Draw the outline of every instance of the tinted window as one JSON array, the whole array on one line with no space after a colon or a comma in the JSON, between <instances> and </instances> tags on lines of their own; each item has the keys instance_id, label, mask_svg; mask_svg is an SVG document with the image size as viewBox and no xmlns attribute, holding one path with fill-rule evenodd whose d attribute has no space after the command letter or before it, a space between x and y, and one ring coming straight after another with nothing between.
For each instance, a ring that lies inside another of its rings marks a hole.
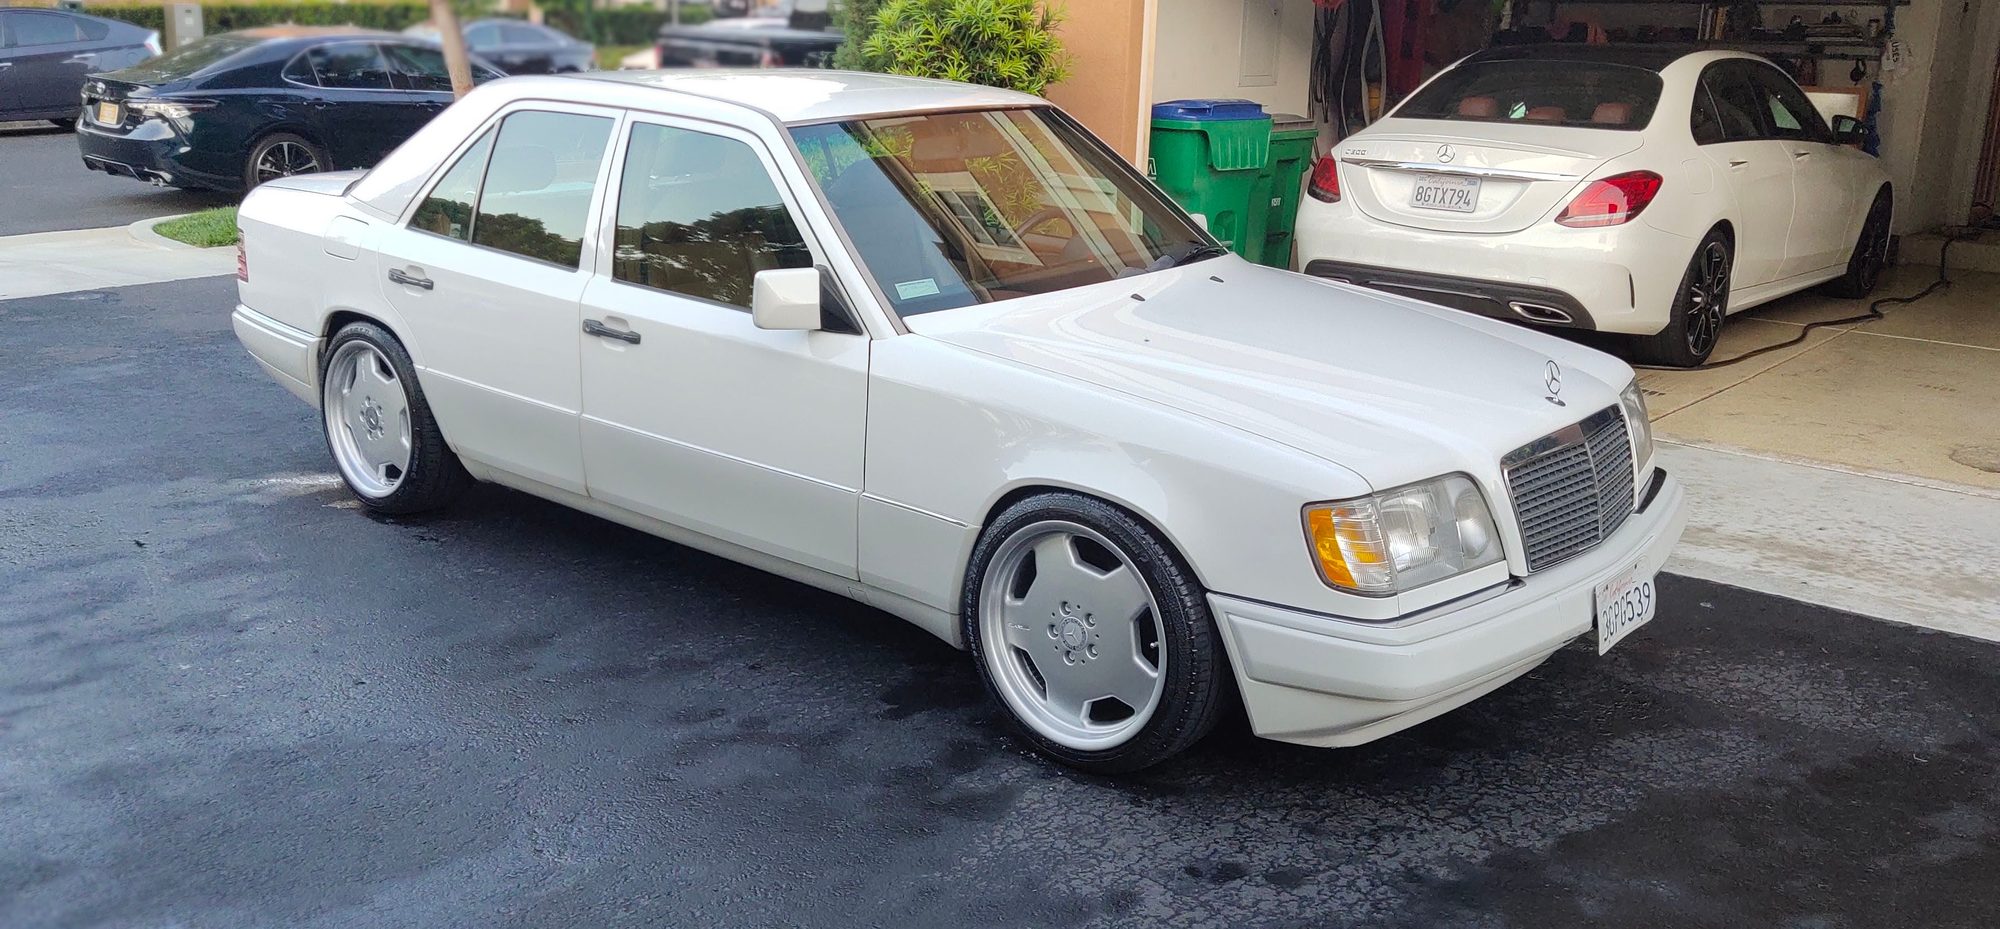
<instances>
[{"instance_id":1,"label":"tinted window","mask_svg":"<svg viewBox=\"0 0 2000 929\"><path fill-rule=\"evenodd\" d=\"M16 46L32 46L73 42L78 40L79 32L74 19L60 14L27 12L9 12L4 14L11 43Z\"/></svg>"},{"instance_id":2,"label":"tinted window","mask_svg":"<svg viewBox=\"0 0 2000 929\"><path fill-rule=\"evenodd\" d=\"M1570 61L1489 61L1469 63L1446 71L1392 113L1399 118L1496 122L1532 122L1618 130L1639 130L1649 123L1663 87L1658 74L1639 68L1606 63Z\"/></svg>"},{"instance_id":3,"label":"tinted window","mask_svg":"<svg viewBox=\"0 0 2000 929\"><path fill-rule=\"evenodd\" d=\"M472 235L474 243L570 267L579 266L582 239L597 178L613 121L609 118L546 112L521 112L508 116L501 125L486 175Z\"/></svg>"},{"instance_id":4,"label":"tinted window","mask_svg":"<svg viewBox=\"0 0 2000 929\"><path fill-rule=\"evenodd\" d=\"M1715 107L1706 88L1698 84L1693 93L1690 127L1691 133L1697 144L1708 144L1724 141L1724 135Z\"/></svg>"},{"instance_id":5,"label":"tinted window","mask_svg":"<svg viewBox=\"0 0 2000 929\"><path fill-rule=\"evenodd\" d=\"M307 85L317 85L317 80L311 64L306 55L300 55L289 61L281 73L284 79Z\"/></svg>"},{"instance_id":6,"label":"tinted window","mask_svg":"<svg viewBox=\"0 0 2000 929\"><path fill-rule=\"evenodd\" d=\"M620 280L745 308L749 307L754 274L767 269L812 267L812 256L760 159L747 144L728 138L658 125L640 124L633 127L620 185L613 275Z\"/></svg>"},{"instance_id":7,"label":"tinted window","mask_svg":"<svg viewBox=\"0 0 2000 929\"><path fill-rule=\"evenodd\" d=\"M504 43L535 45L548 43L548 37L539 30L531 26L508 24L500 27Z\"/></svg>"},{"instance_id":8,"label":"tinted window","mask_svg":"<svg viewBox=\"0 0 2000 929\"><path fill-rule=\"evenodd\" d=\"M452 88L444 57L441 50L428 47L389 45L383 47L394 73L396 88L433 92L450 92Z\"/></svg>"},{"instance_id":9,"label":"tinted window","mask_svg":"<svg viewBox=\"0 0 2000 929\"><path fill-rule=\"evenodd\" d=\"M255 47L259 41L237 34L224 34L202 38L167 52L132 69L131 79L143 81L166 81L188 77Z\"/></svg>"},{"instance_id":10,"label":"tinted window","mask_svg":"<svg viewBox=\"0 0 2000 929\"><path fill-rule=\"evenodd\" d=\"M1211 256L1215 245L1130 168L1052 110L1035 108L896 116L799 127L791 131L807 165L872 276L901 316L1067 289L1161 269Z\"/></svg>"},{"instance_id":11,"label":"tinted window","mask_svg":"<svg viewBox=\"0 0 2000 929\"><path fill-rule=\"evenodd\" d=\"M391 82L387 65L378 46L371 43L344 43L310 50L308 57L317 77L318 84L322 87L348 89L390 89Z\"/></svg>"},{"instance_id":12,"label":"tinted window","mask_svg":"<svg viewBox=\"0 0 2000 929\"><path fill-rule=\"evenodd\" d=\"M465 241L471 241L480 184L485 173L494 133L489 130L459 158L419 206L410 223L411 227Z\"/></svg>"},{"instance_id":13,"label":"tinted window","mask_svg":"<svg viewBox=\"0 0 2000 929\"><path fill-rule=\"evenodd\" d=\"M1703 82L1708 89L1719 119L1725 140L1736 141L1762 137L1764 133L1758 113L1763 104L1760 95L1739 69L1732 67L1712 67L1704 73Z\"/></svg>"},{"instance_id":14,"label":"tinted window","mask_svg":"<svg viewBox=\"0 0 2000 929\"><path fill-rule=\"evenodd\" d=\"M1823 119L1807 97L1789 77L1768 66L1754 65L1747 70L1763 92L1764 108L1772 134L1780 138L1803 139L1817 141L1830 141L1830 132Z\"/></svg>"},{"instance_id":15,"label":"tinted window","mask_svg":"<svg viewBox=\"0 0 2000 929\"><path fill-rule=\"evenodd\" d=\"M498 26L488 23L482 23L467 28L464 33L464 39L470 45L478 47L485 47L497 44L499 35Z\"/></svg>"},{"instance_id":16,"label":"tinted window","mask_svg":"<svg viewBox=\"0 0 2000 929\"><path fill-rule=\"evenodd\" d=\"M91 41L99 41L105 39L110 31L110 23L94 19L78 18L76 24L84 40Z\"/></svg>"}]
</instances>

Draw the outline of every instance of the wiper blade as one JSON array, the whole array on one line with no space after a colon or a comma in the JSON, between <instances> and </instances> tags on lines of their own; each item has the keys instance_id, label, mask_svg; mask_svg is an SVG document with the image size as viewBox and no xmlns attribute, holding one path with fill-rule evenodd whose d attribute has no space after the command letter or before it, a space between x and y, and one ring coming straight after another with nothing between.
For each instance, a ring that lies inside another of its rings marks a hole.
<instances>
[{"instance_id":1,"label":"wiper blade","mask_svg":"<svg viewBox=\"0 0 2000 929\"><path fill-rule=\"evenodd\" d=\"M1168 267L1178 267L1198 261L1218 257L1229 254L1229 250L1217 244L1203 243L1195 247L1172 261Z\"/></svg>"}]
</instances>

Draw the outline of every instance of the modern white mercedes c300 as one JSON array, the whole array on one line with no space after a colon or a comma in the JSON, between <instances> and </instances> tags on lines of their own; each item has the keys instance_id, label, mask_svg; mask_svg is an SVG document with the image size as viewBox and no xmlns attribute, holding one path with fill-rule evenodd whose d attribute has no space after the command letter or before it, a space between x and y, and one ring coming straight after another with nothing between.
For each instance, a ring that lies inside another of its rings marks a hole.
<instances>
[{"instance_id":1,"label":"modern white mercedes c300","mask_svg":"<svg viewBox=\"0 0 2000 929\"><path fill-rule=\"evenodd\" d=\"M1837 117L1831 128L1793 79L1764 59L1742 53L1636 46L1542 45L1488 48L1443 71L1378 122L1338 143L1316 166L1297 223L1298 260L1307 273L1359 283L1476 313L1535 325L1636 335L1636 356L1655 365L1691 366L1708 360L1727 314L1828 281L1844 296L1865 296L1876 284L1889 247L1892 202L1889 178L1877 160L1854 147L1863 131L1853 118Z\"/></svg>"},{"instance_id":2,"label":"modern white mercedes c300","mask_svg":"<svg viewBox=\"0 0 2000 929\"><path fill-rule=\"evenodd\" d=\"M1643 400L1625 363L1524 328L1238 260L1092 135L1039 98L985 88L880 75L775 71L597 74L500 80L469 94L371 171L277 179L245 199L236 334L272 377L318 408L337 472L366 508L400 514L443 506L474 479L496 482L876 606L961 647L1029 743L1061 761L1094 771L1133 771L1180 752L1210 729L1236 689L1258 734L1321 746L1361 744L1487 694L1585 636L1602 652L1655 614L1654 577L1683 528L1683 489L1655 465Z\"/></svg>"}]
</instances>

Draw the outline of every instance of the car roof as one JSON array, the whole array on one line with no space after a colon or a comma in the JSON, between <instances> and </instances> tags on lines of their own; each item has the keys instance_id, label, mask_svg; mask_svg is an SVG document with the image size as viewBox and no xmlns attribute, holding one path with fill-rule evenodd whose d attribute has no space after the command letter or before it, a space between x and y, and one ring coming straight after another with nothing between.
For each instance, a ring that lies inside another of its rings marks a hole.
<instances>
[{"instance_id":1,"label":"car roof","mask_svg":"<svg viewBox=\"0 0 2000 929\"><path fill-rule=\"evenodd\" d=\"M1659 72L1684 59L1698 57L1707 60L1755 56L1727 50L1709 49L1694 45L1639 43L1613 44L1555 43L1492 46L1469 57L1465 63L1493 61L1551 61L1613 64Z\"/></svg>"},{"instance_id":2,"label":"car roof","mask_svg":"<svg viewBox=\"0 0 2000 929\"><path fill-rule=\"evenodd\" d=\"M590 80L656 88L754 108L788 124L822 122L884 114L1045 105L1046 101L1028 94L977 85L896 75L816 69L703 69L699 70L601 71L561 76L562 80Z\"/></svg>"}]
</instances>

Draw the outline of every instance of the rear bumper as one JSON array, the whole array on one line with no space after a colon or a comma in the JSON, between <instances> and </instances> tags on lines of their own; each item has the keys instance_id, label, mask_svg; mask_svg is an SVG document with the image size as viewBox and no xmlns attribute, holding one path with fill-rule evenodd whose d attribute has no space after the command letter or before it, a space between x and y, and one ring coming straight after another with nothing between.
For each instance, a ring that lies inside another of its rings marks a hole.
<instances>
[{"instance_id":1,"label":"rear bumper","mask_svg":"<svg viewBox=\"0 0 2000 929\"><path fill-rule=\"evenodd\" d=\"M317 366L322 340L311 333L299 330L240 305L232 313L232 327L240 342L263 369L288 390L308 403L317 406L319 401L316 388Z\"/></svg>"},{"instance_id":2,"label":"rear bumper","mask_svg":"<svg viewBox=\"0 0 2000 929\"><path fill-rule=\"evenodd\" d=\"M145 121L127 133L112 133L99 128L86 118L79 121L76 136L82 160L87 169L169 186L234 190L241 187L241 178L219 176L191 168L182 160L188 149L185 140L160 121Z\"/></svg>"},{"instance_id":3,"label":"rear bumper","mask_svg":"<svg viewBox=\"0 0 2000 929\"><path fill-rule=\"evenodd\" d=\"M1308 274L1344 268L1381 282L1367 285L1435 303L1522 323L1642 335L1661 331L1697 242L1639 221L1600 229L1573 229L1545 221L1509 234L1475 234L1432 231L1385 222L1364 214L1348 202L1325 203L1309 198L1301 205L1295 235L1298 259ZM1510 303L1535 304L1537 298L1573 317L1569 323L1518 312Z\"/></svg>"},{"instance_id":4,"label":"rear bumper","mask_svg":"<svg viewBox=\"0 0 2000 929\"><path fill-rule=\"evenodd\" d=\"M1459 707L1533 669L1565 644L1592 631L1596 585L1635 566L1644 574L1660 570L1686 524L1684 491L1676 480L1663 474L1649 501L1597 549L1503 587L1393 623L1364 623L1220 595L1210 596L1254 731L1264 737L1307 745L1348 746L1375 740Z\"/></svg>"},{"instance_id":5,"label":"rear bumper","mask_svg":"<svg viewBox=\"0 0 2000 929\"><path fill-rule=\"evenodd\" d=\"M1588 309L1573 295L1555 288L1469 278L1430 272L1377 267L1328 259L1315 259L1305 264L1305 273L1387 291L1455 309L1504 320L1564 328L1593 329L1597 328Z\"/></svg>"}]
</instances>

